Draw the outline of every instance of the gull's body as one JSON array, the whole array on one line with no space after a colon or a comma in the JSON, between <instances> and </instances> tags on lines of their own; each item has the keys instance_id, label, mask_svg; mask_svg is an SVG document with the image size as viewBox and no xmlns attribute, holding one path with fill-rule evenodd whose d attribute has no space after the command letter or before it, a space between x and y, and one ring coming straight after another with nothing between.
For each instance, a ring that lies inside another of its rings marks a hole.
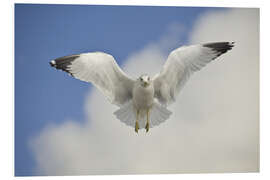
<instances>
[{"instance_id":1,"label":"gull's body","mask_svg":"<svg viewBox=\"0 0 270 180\"><path fill-rule=\"evenodd\" d=\"M151 83L150 77L146 75L142 75L135 83L132 92L132 99L134 107L139 110L141 109L145 109L149 108L153 105L154 99L154 86L152 81Z\"/></svg>"},{"instance_id":2,"label":"gull's body","mask_svg":"<svg viewBox=\"0 0 270 180\"><path fill-rule=\"evenodd\" d=\"M140 118L140 111L143 116L145 111L146 113L147 119L145 127L147 132L148 132L150 126L149 123L149 114L154 102L154 86L150 79L150 77L146 75L142 75L135 83L132 92L132 101L134 108L136 112L136 116L137 116L135 124L135 131L138 132L139 126L139 120L144 118Z\"/></svg>"},{"instance_id":3,"label":"gull's body","mask_svg":"<svg viewBox=\"0 0 270 180\"><path fill-rule=\"evenodd\" d=\"M99 90L101 90L110 102L120 107L115 113L116 117L126 124L135 128L136 133L142 127L144 127L148 133L149 128L156 126L168 119L171 113L166 107L175 101L176 97L185 83L191 75L222 54L233 48L233 43L225 42L218 42L216 43L211 43L188 46L181 47L171 52L167 60L160 73L156 74L152 79L147 75L142 75L136 80L128 77L120 68L112 56L108 54L100 52L87 53L76 55L67 56L55 59L50 62L51 66L67 72L74 77L80 80L93 83Z\"/></svg>"}]
</instances>

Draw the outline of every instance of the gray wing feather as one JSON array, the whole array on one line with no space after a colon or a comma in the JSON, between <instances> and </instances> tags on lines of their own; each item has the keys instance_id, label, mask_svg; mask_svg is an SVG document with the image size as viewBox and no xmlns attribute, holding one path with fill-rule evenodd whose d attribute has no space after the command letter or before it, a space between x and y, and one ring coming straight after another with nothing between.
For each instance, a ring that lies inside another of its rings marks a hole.
<instances>
[{"instance_id":1,"label":"gray wing feather","mask_svg":"<svg viewBox=\"0 0 270 180\"><path fill-rule=\"evenodd\" d=\"M51 61L50 64L51 66L64 71L68 73L74 77L80 80L93 83L107 98L110 102L119 106L129 101L132 97L132 90L134 81L125 74L120 68L112 56L108 54L100 52L95 52L91 53L87 53L62 57L56 59Z\"/></svg>"},{"instance_id":2,"label":"gray wing feather","mask_svg":"<svg viewBox=\"0 0 270 180\"><path fill-rule=\"evenodd\" d=\"M186 46L181 47L171 52L169 56L160 73L154 77L155 99L156 97L160 103L166 106L174 102L176 97L185 83L193 73L199 70L207 64L221 55L232 49L234 42L216 42L214 43L209 43L196 45Z\"/></svg>"}]
</instances>

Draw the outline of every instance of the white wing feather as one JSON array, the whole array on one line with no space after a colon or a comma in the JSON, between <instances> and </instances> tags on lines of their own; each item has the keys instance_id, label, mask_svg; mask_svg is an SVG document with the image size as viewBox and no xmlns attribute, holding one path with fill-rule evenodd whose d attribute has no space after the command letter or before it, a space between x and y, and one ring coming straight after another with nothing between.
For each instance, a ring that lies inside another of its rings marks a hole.
<instances>
[{"instance_id":1,"label":"white wing feather","mask_svg":"<svg viewBox=\"0 0 270 180\"><path fill-rule=\"evenodd\" d=\"M93 83L107 98L110 102L119 106L129 101L132 97L132 91L133 85L135 81L128 77L120 68L112 56L108 54L100 52L94 52L92 53L87 53L76 55L62 57L54 60L50 62L51 66L56 67L54 68L60 69L67 72L77 79L84 81Z\"/></svg>"},{"instance_id":2,"label":"white wing feather","mask_svg":"<svg viewBox=\"0 0 270 180\"><path fill-rule=\"evenodd\" d=\"M169 56L160 73L156 75L153 79L154 79L155 96L160 103L166 106L174 102L176 97L185 83L191 75L222 54L226 52L232 48L234 43L224 42L219 42L215 43L211 43L196 45L187 46L181 47L171 52Z\"/></svg>"}]
</instances>

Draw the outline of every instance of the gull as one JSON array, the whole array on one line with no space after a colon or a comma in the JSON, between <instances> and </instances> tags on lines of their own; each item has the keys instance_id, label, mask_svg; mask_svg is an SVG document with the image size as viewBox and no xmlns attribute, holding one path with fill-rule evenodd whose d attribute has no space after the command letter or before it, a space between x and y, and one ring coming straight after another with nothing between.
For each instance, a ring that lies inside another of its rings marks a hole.
<instances>
[{"instance_id":1,"label":"gull","mask_svg":"<svg viewBox=\"0 0 270 180\"><path fill-rule=\"evenodd\" d=\"M175 101L177 96L184 85L191 75L202 68L207 64L221 55L232 49L234 42L214 42L210 43L206 43L180 47L172 51L169 55L161 71L152 78L146 74L141 75L138 79L133 79L125 74L118 65L112 55L102 52L92 52L66 56L55 59L49 62L52 67L65 71L75 78L83 81L92 83L94 85L103 93L110 103L117 105L120 108L114 113L119 120L129 126L135 127L135 132L138 133L138 130L144 127L147 133L150 127L151 128L158 125L168 119L172 113L166 108Z\"/></svg>"}]
</instances>

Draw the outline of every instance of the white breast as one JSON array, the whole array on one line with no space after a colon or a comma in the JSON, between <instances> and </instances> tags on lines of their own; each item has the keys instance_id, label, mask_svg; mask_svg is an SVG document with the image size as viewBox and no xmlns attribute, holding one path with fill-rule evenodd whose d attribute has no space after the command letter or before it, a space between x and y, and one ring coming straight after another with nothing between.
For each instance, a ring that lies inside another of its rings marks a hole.
<instances>
[{"instance_id":1,"label":"white breast","mask_svg":"<svg viewBox=\"0 0 270 180\"><path fill-rule=\"evenodd\" d=\"M146 87L142 87L140 84L136 83L133 89L133 103L136 109L140 110L143 109L147 109L151 107L152 107L154 100L154 90L153 83L150 83L150 85Z\"/></svg>"}]
</instances>

